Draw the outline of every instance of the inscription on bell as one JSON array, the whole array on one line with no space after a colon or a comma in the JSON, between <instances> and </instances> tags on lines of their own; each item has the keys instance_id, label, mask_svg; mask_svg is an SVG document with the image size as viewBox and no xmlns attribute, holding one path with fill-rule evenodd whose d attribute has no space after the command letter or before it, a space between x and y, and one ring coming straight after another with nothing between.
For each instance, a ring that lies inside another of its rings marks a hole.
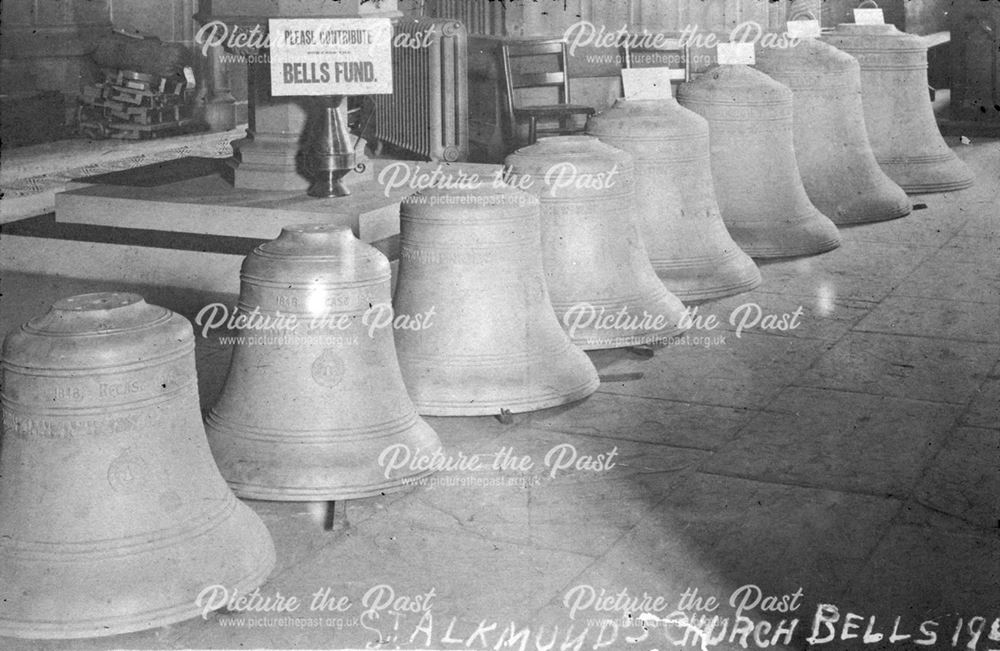
<instances>
[{"instance_id":1,"label":"inscription on bell","mask_svg":"<svg viewBox=\"0 0 1000 651\"><path fill-rule=\"evenodd\" d=\"M5 410L3 416L4 430L21 439L33 438L58 439L67 439L83 435L114 434L134 430L139 426L139 417L132 416L86 419L62 419L21 416Z\"/></svg>"},{"instance_id":2,"label":"inscription on bell","mask_svg":"<svg viewBox=\"0 0 1000 651\"><path fill-rule=\"evenodd\" d=\"M143 384L136 380L130 382L112 383L101 383L99 386L99 396L103 398L106 397L121 397L141 392L144 388Z\"/></svg>"},{"instance_id":3,"label":"inscription on bell","mask_svg":"<svg viewBox=\"0 0 1000 651\"><path fill-rule=\"evenodd\" d=\"M287 295L277 295L276 300L277 305L281 308L294 309L299 307L299 300L297 296Z\"/></svg>"},{"instance_id":4,"label":"inscription on bell","mask_svg":"<svg viewBox=\"0 0 1000 651\"><path fill-rule=\"evenodd\" d=\"M85 392L79 386L65 386L61 387L57 386L53 388L53 393L52 397L54 401L67 400L73 400L75 401L83 399Z\"/></svg>"},{"instance_id":5,"label":"inscription on bell","mask_svg":"<svg viewBox=\"0 0 1000 651\"><path fill-rule=\"evenodd\" d=\"M327 307L350 307L358 304L360 296L354 293L336 293L336 294L327 295L325 303Z\"/></svg>"}]
</instances>

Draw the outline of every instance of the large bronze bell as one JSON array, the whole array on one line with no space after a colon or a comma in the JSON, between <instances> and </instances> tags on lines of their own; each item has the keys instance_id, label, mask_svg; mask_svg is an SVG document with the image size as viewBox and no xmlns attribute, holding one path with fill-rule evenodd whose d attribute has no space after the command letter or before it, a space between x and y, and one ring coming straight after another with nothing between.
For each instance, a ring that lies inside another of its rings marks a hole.
<instances>
[{"instance_id":1,"label":"large bronze bell","mask_svg":"<svg viewBox=\"0 0 1000 651\"><path fill-rule=\"evenodd\" d=\"M697 79L681 85L678 91L678 102L706 118L709 124L713 180L725 224L739 246L751 256L760 258L811 255L828 251L840 245L840 238L836 226L809 201L798 170L793 143L793 103L791 90L761 72L743 65L720 65L710 69Z\"/></svg>"},{"instance_id":2,"label":"large bronze bell","mask_svg":"<svg viewBox=\"0 0 1000 651\"><path fill-rule=\"evenodd\" d=\"M585 349L604 349L663 342L683 331L679 324L685 308L679 299L667 290L653 269L635 217L635 182L632 155L601 142L596 137L583 135L544 138L509 155L505 162L514 184L535 194L540 200L543 257L547 284L557 316L575 344Z\"/></svg>"},{"instance_id":3,"label":"large bronze bell","mask_svg":"<svg viewBox=\"0 0 1000 651\"><path fill-rule=\"evenodd\" d=\"M202 614L199 594L213 584L244 593L261 585L275 565L275 552L268 532L259 517L235 498L218 472L206 441L199 411L192 326L186 319L130 293L98 293L65 298L6 338L3 349L3 427L0 484L0 636L36 638L73 638L111 635L167 625Z\"/></svg>"},{"instance_id":4,"label":"large bronze bell","mask_svg":"<svg viewBox=\"0 0 1000 651\"><path fill-rule=\"evenodd\" d=\"M486 183L465 189L432 187L406 199L401 207L401 250L394 304L399 313L435 313L433 328L399 330L395 343L405 382L419 413L437 415L499 415L502 411L525 412L568 403L588 396L599 387L598 374L586 354L574 346L560 327L551 306L542 265L538 204L535 197L501 184Z\"/></svg>"},{"instance_id":5,"label":"large bronze bell","mask_svg":"<svg viewBox=\"0 0 1000 651\"><path fill-rule=\"evenodd\" d=\"M378 459L385 448L402 445L413 455L427 455L441 447L436 433L416 413L403 384L393 344L393 324L399 322L390 310L390 263L380 252L356 239L347 226L299 225L284 228L277 239L258 246L243 262L238 311L247 316L239 331L245 341L236 345L223 391L205 419L209 442L223 476L239 496L256 499L294 501L325 501L365 497L397 489L430 471L384 468Z\"/></svg>"},{"instance_id":6,"label":"large bronze bell","mask_svg":"<svg viewBox=\"0 0 1000 651\"><path fill-rule=\"evenodd\" d=\"M901 32L893 25L839 24L835 30L823 37L825 41L855 57L860 64L862 96L866 128L876 159L889 177L909 193L945 192L963 189L973 185L973 175L967 166L955 155L944 141L937 126L928 92L927 61L927 46L921 37Z\"/></svg>"},{"instance_id":7,"label":"large bronze bell","mask_svg":"<svg viewBox=\"0 0 1000 651\"><path fill-rule=\"evenodd\" d=\"M853 57L821 41L808 38L789 48L760 48L757 55L757 68L792 89L794 104L793 116L795 156L804 186L809 198L818 209L839 225L888 220L904 216L910 212L910 203L904 191L881 170L872 150L864 123L859 65Z\"/></svg>"},{"instance_id":8,"label":"large bronze bell","mask_svg":"<svg viewBox=\"0 0 1000 651\"><path fill-rule=\"evenodd\" d=\"M654 100L618 100L610 109L589 118L586 131L607 144L631 153L636 165L636 209L644 242L654 269L668 289L682 300L700 301L741 293L760 285L761 275L753 260L737 246L727 230L718 208L711 177L708 124L704 118L680 106L673 97Z\"/></svg>"}]
</instances>

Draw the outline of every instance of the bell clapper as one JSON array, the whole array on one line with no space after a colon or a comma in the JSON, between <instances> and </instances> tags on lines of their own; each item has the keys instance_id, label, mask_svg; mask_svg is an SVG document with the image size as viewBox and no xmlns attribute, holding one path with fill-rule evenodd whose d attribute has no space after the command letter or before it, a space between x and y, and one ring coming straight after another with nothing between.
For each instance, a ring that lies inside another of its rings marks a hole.
<instances>
[{"instance_id":1,"label":"bell clapper","mask_svg":"<svg viewBox=\"0 0 1000 651\"><path fill-rule=\"evenodd\" d=\"M511 411L505 408L501 408L499 413L496 417L501 424L508 425L512 424L514 421Z\"/></svg>"}]
</instances>

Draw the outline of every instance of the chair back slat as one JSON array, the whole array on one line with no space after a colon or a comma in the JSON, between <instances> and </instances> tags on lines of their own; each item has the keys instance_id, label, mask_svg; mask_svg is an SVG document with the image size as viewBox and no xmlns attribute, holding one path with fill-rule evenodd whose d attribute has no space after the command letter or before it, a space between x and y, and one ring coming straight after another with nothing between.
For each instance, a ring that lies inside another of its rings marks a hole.
<instances>
[{"instance_id":1,"label":"chair back slat","mask_svg":"<svg viewBox=\"0 0 1000 651\"><path fill-rule=\"evenodd\" d=\"M535 56L561 54L565 46L563 40L548 40L544 41L535 41L513 42L507 44L508 56L515 57Z\"/></svg>"},{"instance_id":2,"label":"chair back slat","mask_svg":"<svg viewBox=\"0 0 1000 651\"><path fill-rule=\"evenodd\" d=\"M544 72L540 73L515 73L511 82L515 89L535 87L558 86L563 86L565 82L565 73L561 72Z\"/></svg>"}]
</instances>

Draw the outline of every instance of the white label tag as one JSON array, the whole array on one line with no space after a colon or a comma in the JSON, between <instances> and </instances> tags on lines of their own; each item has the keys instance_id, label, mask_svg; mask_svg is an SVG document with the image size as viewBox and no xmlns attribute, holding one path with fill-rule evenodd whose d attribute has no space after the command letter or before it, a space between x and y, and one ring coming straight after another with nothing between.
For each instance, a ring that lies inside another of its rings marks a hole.
<instances>
[{"instance_id":1,"label":"white label tag","mask_svg":"<svg viewBox=\"0 0 1000 651\"><path fill-rule=\"evenodd\" d=\"M185 66L183 69L183 73L186 81L186 85L187 89L193 89L196 85L196 80L193 69L189 66Z\"/></svg>"},{"instance_id":2,"label":"white label tag","mask_svg":"<svg viewBox=\"0 0 1000 651\"><path fill-rule=\"evenodd\" d=\"M670 68L623 68L621 72L625 99L663 99L671 97L673 94L670 76Z\"/></svg>"},{"instance_id":3,"label":"white label tag","mask_svg":"<svg viewBox=\"0 0 1000 651\"><path fill-rule=\"evenodd\" d=\"M736 43L719 43L717 47L717 58L720 65L755 65L755 51L753 42L738 42Z\"/></svg>"},{"instance_id":4,"label":"white label tag","mask_svg":"<svg viewBox=\"0 0 1000 651\"><path fill-rule=\"evenodd\" d=\"M317 18L313 19L269 19L271 88L271 96L391 94L393 89L391 60L393 33L392 24L388 18Z\"/></svg>"},{"instance_id":5,"label":"white label tag","mask_svg":"<svg viewBox=\"0 0 1000 651\"><path fill-rule=\"evenodd\" d=\"M801 39L810 38L818 38L821 34L820 22L815 19L804 19L800 20L793 20L787 22L786 32L790 38L797 38Z\"/></svg>"},{"instance_id":6,"label":"white label tag","mask_svg":"<svg viewBox=\"0 0 1000 651\"><path fill-rule=\"evenodd\" d=\"M853 10L855 23L863 25L880 25L885 24L884 19L884 14L882 8L857 8Z\"/></svg>"}]
</instances>

